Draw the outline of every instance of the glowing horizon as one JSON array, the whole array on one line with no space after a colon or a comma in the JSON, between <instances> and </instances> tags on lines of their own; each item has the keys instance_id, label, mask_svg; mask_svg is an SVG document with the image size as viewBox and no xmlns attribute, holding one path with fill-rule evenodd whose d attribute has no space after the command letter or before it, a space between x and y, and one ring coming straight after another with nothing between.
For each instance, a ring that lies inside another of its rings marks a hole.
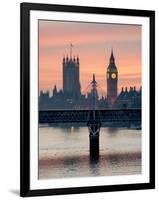
<instances>
[{"instance_id":1,"label":"glowing horizon","mask_svg":"<svg viewBox=\"0 0 159 200\"><path fill-rule=\"evenodd\" d=\"M141 26L137 25L106 24L94 23L71 22L55 21L48 21L40 20L39 23L39 90L47 91L48 90L51 92L56 83L58 90L62 89L62 66L63 56L69 55L69 44L73 43L73 57L78 55L80 60L80 75L81 91L83 91L91 81L93 73L96 75L96 80L99 84L106 95L106 73L112 46L114 52L115 60L118 71L118 93L121 89L121 87L135 87L139 89L141 85Z\"/></svg>"}]
</instances>

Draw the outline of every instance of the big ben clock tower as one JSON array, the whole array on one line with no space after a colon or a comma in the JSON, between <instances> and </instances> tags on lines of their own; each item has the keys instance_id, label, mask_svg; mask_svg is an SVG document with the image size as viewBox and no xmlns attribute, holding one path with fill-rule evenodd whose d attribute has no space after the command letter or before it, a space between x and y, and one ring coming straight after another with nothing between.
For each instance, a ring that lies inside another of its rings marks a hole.
<instances>
[{"instance_id":1,"label":"big ben clock tower","mask_svg":"<svg viewBox=\"0 0 159 200\"><path fill-rule=\"evenodd\" d=\"M109 63L107 70L107 99L108 107L113 107L113 106L115 102L117 97L118 83L118 73L117 68L115 64L115 59L113 54L113 50L112 49Z\"/></svg>"}]
</instances>

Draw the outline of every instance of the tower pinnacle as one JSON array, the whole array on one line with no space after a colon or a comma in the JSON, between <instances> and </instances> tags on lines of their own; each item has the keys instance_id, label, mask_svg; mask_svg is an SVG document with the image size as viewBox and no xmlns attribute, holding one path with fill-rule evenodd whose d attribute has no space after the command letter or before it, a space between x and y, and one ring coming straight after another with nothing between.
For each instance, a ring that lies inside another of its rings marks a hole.
<instances>
[{"instance_id":1,"label":"tower pinnacle","mask_svg":"<svg viewBox=\"0 0 159 200\"><path fill-rule=\"evenodd\" d=\"M111 64L115 64L115 59L113 53L113 47L111 50L110 62Z\"/></svg>"},{"instance_id":2,"label":"tower pinnacle","mask_svg":"<svg viewBox=\"0 0 159 200\"><path fill-rule=\"evenodd\" d=\"M113 47L111 50L110 60L109 58L109 64L107 70L107 99L108 107L112 107L114 104L116 100L118 92L118 72L117 68L115 64L115 60L113 52Z\"/></svg>"},{"instance_id":3,"label":"tower pinnacle","mask_svg":"<svg viewBox=\"0 0 159 200\"><path fill-rule=\"evenodd\" d=\"M96 80L95 79L95 74L93 74L93 77L92 84L97 84Z\"/></svg>"},{"instance_id":4,"label":"tower pinnacle","mask_svg":"<svg viewBox=\"0 0 159 200\"><path fill-rule=\"evenodd\" d=\"M79 65L79 57L77 55L77 62Z\"/></svg>"}]
</instances>

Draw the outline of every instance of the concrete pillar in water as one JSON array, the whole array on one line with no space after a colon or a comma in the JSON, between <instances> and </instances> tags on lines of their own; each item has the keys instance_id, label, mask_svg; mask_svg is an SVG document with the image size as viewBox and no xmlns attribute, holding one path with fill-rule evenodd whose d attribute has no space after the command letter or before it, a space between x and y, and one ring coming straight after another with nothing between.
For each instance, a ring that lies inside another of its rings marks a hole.
<instances>
[{"instance_id":1,"label":"concrete pillar in water","mask_svg":"<svg viewBox=\"0 0 159 200\"><path fill-rule=\"evenodd\" d=\"M95 116L97 112L98 111L91 111L88 123L87 124L89 132L89 141L90 157L94 158L98 158L99 156L99 135L100 131L101 123L97 118L97 115L95 118Z\"/></svg>"}]
</instances>

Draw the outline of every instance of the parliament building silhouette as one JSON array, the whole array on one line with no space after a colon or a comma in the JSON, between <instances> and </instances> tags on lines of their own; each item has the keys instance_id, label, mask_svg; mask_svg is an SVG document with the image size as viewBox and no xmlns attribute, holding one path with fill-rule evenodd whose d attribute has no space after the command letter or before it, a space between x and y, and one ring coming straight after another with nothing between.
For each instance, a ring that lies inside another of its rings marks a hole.
<instances>
[{"instance_id":1,"label":"parliament building silhouette","mask_svg":"<svg viewBox=\"0 0 159 200\"><path fill-rule=\"evenodd\" d=\"M91 89L85 94L81 94L80 76L79 72L80 66L80 61L79 57L72 57L71 52L69 56L63 57L62 63L63 73L63 90L58 90L56 85L53 86L52 94L49 94L49 91L44 92L40 90L39 103L39 110L50 109L90 109L92 102L92 93ZM106 83L107 81L106 87L107 95L103 95L102 97L99 97L98 92L99 92L97 87L96 102L96 109L117 108L141 108L141 97L142 89L136 90L135 86L128 88L126 87L121 89L121 91L118 95L118 78L119 80L118 70L115 63L115 59L112 48L109 61L109 65L106 69ZM93 80L90 80L90 84L91 82ZM97 84L99 82L96 80ZM95 74L94 77L95 80Z\"/></svg>"}]
</instances>

